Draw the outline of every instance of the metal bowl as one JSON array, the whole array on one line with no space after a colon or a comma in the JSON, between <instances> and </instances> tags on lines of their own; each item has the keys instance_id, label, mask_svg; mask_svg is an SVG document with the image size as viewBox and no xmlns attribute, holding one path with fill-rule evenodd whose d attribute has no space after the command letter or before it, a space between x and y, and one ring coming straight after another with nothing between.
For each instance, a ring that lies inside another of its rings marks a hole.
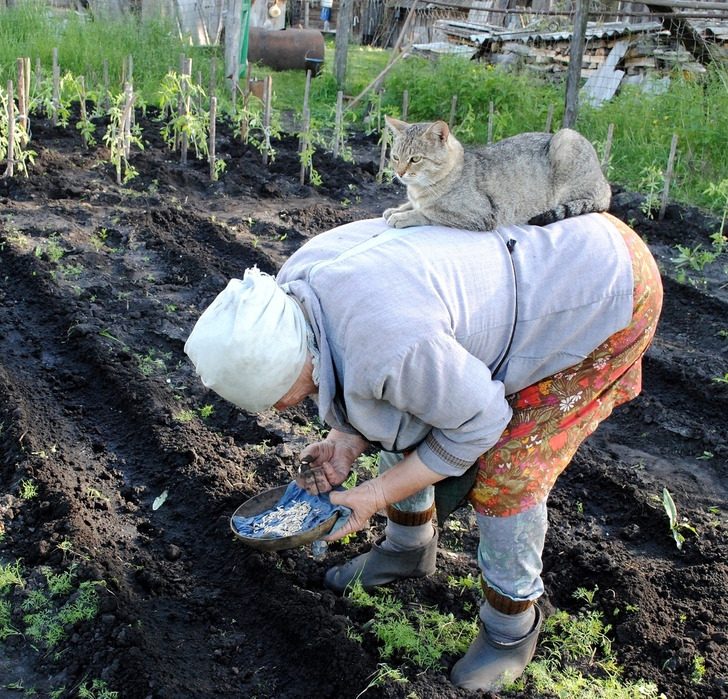
<instances>
[{"instance_id":1,"label":"metal bowl","mask_svg":"<svg viewBox=\"0 0 728 699\"><path fill-rule=\"evenodd\" d=\"M233 520L235 516L246 517L257 515L274 508L285 492L287 485L283 485L265 491L247 500L235 510L230 519L230 527L236 537L252 548L267 551L275 551L294 548L306 545L321 538L330 532L339 514L335 512L323 522L313 528L301 531L291 535L279 537L251 537L240 534L236 529Z\"/></svg>"}]
</instances>

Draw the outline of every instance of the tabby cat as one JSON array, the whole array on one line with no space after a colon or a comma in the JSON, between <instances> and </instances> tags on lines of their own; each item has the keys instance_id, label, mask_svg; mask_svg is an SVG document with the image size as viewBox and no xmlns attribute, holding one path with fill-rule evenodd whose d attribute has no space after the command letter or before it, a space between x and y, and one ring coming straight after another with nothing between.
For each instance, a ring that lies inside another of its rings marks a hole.
<instances>
[{"instance_id":1,"label":"tabby cat","mask_svg":"<svg viewBox=\"0 0 728 699\"><path fill-rule=\"evenodd\" d=\"M481 148L465 150L443 121L410 124L386 116L386 122L394 136L391 151L391 163L399 180L406 185L408 201L398 207L385 210L383 216L390 226L400 228L419 225L438 224L471 230L491 230L501 225L530 223L542 225L576 215L608 210L612 190L602 173L596 152L590 142L574 130L564 128L554 134L537 132L520 134Z\"/></svg>"}]
</instances>

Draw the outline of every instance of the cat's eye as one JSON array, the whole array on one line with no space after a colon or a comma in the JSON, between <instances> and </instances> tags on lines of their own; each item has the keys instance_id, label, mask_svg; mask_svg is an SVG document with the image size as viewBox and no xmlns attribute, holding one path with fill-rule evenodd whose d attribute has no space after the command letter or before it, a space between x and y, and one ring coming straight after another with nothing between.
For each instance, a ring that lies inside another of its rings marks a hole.
<instances>
[{"instance_id":1,"label":"cat's eye","mask_svg":"<svg viewBox=\"0 0 728 699\"><path fill-rule=\"evenodd\" d=\"M399 162L399 156L395 154L393 154L392 153L391 158L394 162Z\"/></svg>"},{"instance_id":2,"label":"cat's eye","mask_svg":"<svg viewBox=\"0 0 728 699\"><path fill-rule=\"evenodd\" d=\"M410 162L415 164L421 162L423 158L422 156L418 155L417 156L413 156L410 160Z\"/></svg>"}]
</instances>

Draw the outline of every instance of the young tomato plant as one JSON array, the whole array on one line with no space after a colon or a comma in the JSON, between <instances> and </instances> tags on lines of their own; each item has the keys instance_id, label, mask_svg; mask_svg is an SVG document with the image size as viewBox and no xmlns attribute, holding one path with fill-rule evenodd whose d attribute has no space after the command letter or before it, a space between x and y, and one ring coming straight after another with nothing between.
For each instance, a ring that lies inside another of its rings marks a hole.
<instances>
[{"instance_id":1,"label":"young tomato plant","mask_svg":"<svg viewBox=\"0 0 728 699\"><path fill-rule=\"evenodd\" d=\"M197 158L207 157L208 149L209 113L200 106L205 97L205 93L202 87L193 82L190 76L171 71L164 77L160 89L160 108L166 121L161 130L162 135L169 148L174 150L181 145L183 138L193 147Z\"/></svg>"},{"instance_id":2,"label":"young tomato plant","mask_svg":"<svg viewBox=\"0 0 728 699\"><path fill-rule=\"evenodd\" d=\"M33 164L36 152L28 148L30 136L24 121L17 118L17 113L10 101L10 95L0 87L0 160L5 159L11 152L13 167L28 178L28 164ZM9 120L11 112L13 116L12 130Z\"/></svg>"},{"instance_id":3,"label":"young tomato plant","mask_svg":"<svg viewBox=\"0 0 728 699\"><path fill-rule=\"evenodd\" d=\"M137 145L142 151L144 147L141 138L141 130L137 123L130 125L130 112L133 107L133 99L126 93L121 93L114 98L108 114L109 118L109 124L103 137L103 141L109 149L109 160L115 166L117 183L124 184L131 180L138 174L135 168L130 164L128 159L131 145Z\"/></svg>"}]
</instances>

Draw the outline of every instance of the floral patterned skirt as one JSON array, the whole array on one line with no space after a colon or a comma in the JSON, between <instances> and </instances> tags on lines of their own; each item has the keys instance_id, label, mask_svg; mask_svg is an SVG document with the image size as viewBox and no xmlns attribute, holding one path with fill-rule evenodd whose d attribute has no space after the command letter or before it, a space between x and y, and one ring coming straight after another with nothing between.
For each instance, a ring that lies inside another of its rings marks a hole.
<instances>
[{"instance_id":1,"label":"floral patterned skirt","mask_svg":"<svg viewBox=\"0 0 728 699\"><path fill-rule=\"evenodd\" d=\"M634 274L634 302L632 319L628 326L610 337L581 362L506 397L513 408L513 417L497 443L478 459L479 469L469 498L477 513L490 516L509 516L527 510L547 497L557 478L570 462L579 446L616 407L636 397L641 391L642 356L652 341L662 306L662 284L656 264L646 245L631 228L608 214L603 214L618 228L631 254Z\"/></svg>"}]
</instances>

